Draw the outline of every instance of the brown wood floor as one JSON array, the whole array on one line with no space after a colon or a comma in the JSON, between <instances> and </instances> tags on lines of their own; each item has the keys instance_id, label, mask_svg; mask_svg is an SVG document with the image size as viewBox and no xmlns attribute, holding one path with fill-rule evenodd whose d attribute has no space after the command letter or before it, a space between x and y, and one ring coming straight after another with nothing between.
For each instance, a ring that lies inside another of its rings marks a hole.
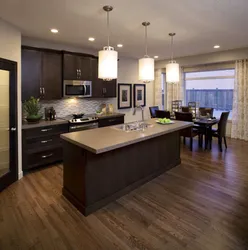
<instances>
[{"instance_id":1,"label":"brown wood floor","mask_svg":"<svg viewBox=\"0 0 248 250\"><path fill-rule=\"evenodd\" d=\"M36 249L81 250L102 249L106 250L123 249L154 249L171 250L175 249L210 250L248 249L248 143L235 140L228 140L229 147L227 151L219 154L216 141L214 143L212 152L208 152L198 149L196 140L194 147L194 152L190 152L187 146L182 146L182 164L91 215L86 217L79 213L61 194L63 170L60 165L55 165L27 175L22 179L0 193L0 250Z\"/></svg>"}]
</instances>

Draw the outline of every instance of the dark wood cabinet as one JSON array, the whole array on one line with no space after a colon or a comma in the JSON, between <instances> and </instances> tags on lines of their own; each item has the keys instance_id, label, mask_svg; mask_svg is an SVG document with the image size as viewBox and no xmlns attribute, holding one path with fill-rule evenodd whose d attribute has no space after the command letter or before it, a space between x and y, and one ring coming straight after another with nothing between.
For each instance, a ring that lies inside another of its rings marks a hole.
<instances>
[{"instance_id":1,"label":"dark wood cabinet","mask_svg":"<svg viewBox=\"0 0 248 250\"><path fill-rule=\"evenodd\" d=\"M23 101L28 99L32 96L46 100L58 99L62 98L62 54L58 51L37 49L35 48L23 47L22 50L22 99Z\"/></svg>"},{"instance_id":2,"label":"dark wood cabinet","mask_svg":"<svg viewBox=\"0 0 248 250\"><path fill-rule=\"evenodd\" d=\"M63 79L66 80L92 80L92 70L91 57L89 56L80 55L76 54L68 53L64 52L63 55Z\"/></svg>"},{"instance_id":3,"label":"dark wood cabinet","mask_svg":"<svg viewBox=\"0 0 248 250\"><path fill-rule=\"evenodd\" d=\"M32 96L38 99L41 95L41 71L42 59L42 55L41 51L35 50L26 49L22 49L22 53L21 57L22 61L22 100L26 100L30 98Z\"/></svg>"},{"instance_id":4,"label":"dark wood cabinet","mask_svg":"<svg viewBox=\"0 0 248 250\"><path fill-rule=\"evenodd\" d=\"M99 98L107 98L116 97L117 81L116 79L115 79L111 81L103 81L103 80L98 78L98 59L92 59L92 69L93 67L92 73L93 77L92 84L92 97Z\"/></svg>"},{"instance_id":5,"label":"dark wood cabinet","mask_svg":"<svg viewBox=\"0 0 248 250\"><path fill-rule=\"evenodd\" d=\"M60 99L62 98L62 57L61 53L49 52L43 52L42 55L42 89L43 99L47 100Z\"/></svg>"},{"instance_id":6,"label":"dark wood cabinet","mask_svg":"<svg viewBox=\"0 0 248 250\"><path fill-rule=\"evenodd\" d=\"M69 128L68 123L57 125L52 125L34 128L27 129L23 129L22 133L23 157L23 170L27 170L44 165L53 163L57 161L62 161L63 156L62 147L62 141L60 138L60 134L69 132Z\"/></svg>"},{"instance_id":7,"label":"dark wood cabinet","mask_svg":"<svg viewBox=\"0 0 248 250\"><path fill-rule=\"evenodd\" d=\"M98 122L99 122L99 127L104 127L116 125L125 123L124 122L124 115L121 116L115 117L104 118L100 118Z\"/></svg>"}]
</instances>

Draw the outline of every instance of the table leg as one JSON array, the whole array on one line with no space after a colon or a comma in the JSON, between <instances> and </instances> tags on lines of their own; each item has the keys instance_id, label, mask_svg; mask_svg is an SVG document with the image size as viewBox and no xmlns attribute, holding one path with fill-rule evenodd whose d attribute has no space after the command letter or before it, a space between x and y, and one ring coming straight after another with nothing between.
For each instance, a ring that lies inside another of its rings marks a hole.
<instances>
[{"instance_id":1,"label":"table leg","mask_svg":"<svg viewBox=\"0 0 248 250\"><path fill-rule=\"evenodd\" d=\"M208 139L209 141L208 134L208 128L206 125L205 130L205 150L209 149L208 148Z\"/></svg>"}]
</instances>

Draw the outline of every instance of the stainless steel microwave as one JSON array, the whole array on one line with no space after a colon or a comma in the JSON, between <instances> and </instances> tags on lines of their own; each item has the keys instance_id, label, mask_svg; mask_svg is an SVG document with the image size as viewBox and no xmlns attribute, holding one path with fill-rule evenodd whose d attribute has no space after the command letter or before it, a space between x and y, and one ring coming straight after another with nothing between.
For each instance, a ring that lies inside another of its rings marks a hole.
<instances>
[{"instance_id":1,"label":"stainless steel microwave","mask_svg":"<svg viewBox=\"0 0 248 250\"><path fill-rule=\"evenodd\" d=\"M92 82L90 81L71 80L70 80L66 80L64 81L63 96L66 97L91 97L92 95Z\"/></svg>"}]
</instances>

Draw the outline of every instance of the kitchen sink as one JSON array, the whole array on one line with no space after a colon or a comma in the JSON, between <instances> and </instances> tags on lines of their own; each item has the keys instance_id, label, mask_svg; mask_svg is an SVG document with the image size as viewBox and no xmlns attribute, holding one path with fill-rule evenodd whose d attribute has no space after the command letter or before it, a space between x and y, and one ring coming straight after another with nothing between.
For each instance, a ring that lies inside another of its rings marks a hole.
<instances>
[{"instance_id":1,"label":"kitchen sink","mask_svg":"<svg viewBox=\"0 0 248 250\"><path fill-rule=\"evenodd\" d=\"M119 130L125 131L126 132L139 131L143 131L149 127L151 127L154 125L149 123L143 122L131 122L133 123L129 123L113 126L112 128Z\"/></svg>"}]
</instances>

